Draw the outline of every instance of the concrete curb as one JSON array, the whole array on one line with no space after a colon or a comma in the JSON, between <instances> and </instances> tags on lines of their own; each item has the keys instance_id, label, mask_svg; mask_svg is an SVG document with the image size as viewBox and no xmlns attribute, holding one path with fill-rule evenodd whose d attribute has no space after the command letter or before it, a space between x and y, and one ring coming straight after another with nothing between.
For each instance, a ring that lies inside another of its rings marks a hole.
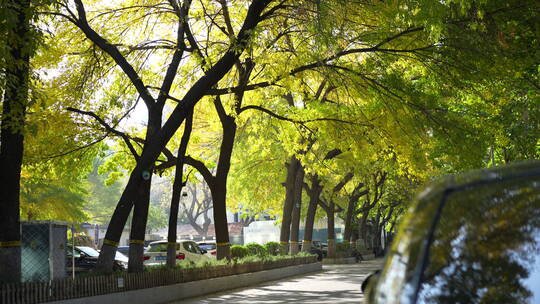
<instances>
[{"instance_id":1,"label":"concrete curb","mask_svg":"<svg viewBox=\"0 0 540 304\"><path fill-rule=\"evenodd\" d=\"M288 277L322 270L322 263L313 263L248 273L190 282L152 288L129 291L91 297L79 298L53 302L48 302L55 304L101 304L105 303L124 304L154 304L165 303L204 295L226 290L250 286L261 283Z\"/></svg>"}]
</instances>

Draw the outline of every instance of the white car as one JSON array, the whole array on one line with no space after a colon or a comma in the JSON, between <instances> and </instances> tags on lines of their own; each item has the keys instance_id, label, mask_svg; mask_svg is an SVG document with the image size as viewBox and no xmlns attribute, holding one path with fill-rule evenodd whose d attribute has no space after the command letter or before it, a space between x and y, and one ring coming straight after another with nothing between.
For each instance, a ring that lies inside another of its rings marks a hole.
<instances>
[{"instance_id":1,"label":"white car","mask_svg":"<svg viewBox=\"0 0 540 304\"><path fill-rule=\"evenodd\" d=\"M187 240L177 241L176 256L177 263L184 261L189 261L196 262L205 261L210 259L205 253L194 241ZM149 249L145 252L144 257L144 265L148 266L166 264L167 256L167 241L163 240L164 241L156 241L149 244Z\"/></svg>"}]
</instances>

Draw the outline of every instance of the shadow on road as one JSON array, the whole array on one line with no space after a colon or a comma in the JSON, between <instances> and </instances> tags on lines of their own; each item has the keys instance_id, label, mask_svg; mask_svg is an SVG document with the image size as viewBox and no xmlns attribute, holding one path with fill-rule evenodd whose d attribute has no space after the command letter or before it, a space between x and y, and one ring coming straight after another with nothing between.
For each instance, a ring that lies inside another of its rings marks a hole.
<instances>
[{"instance_id":1,"label":"shadow on road","mask_svg":"<svg viewBox=\"0 0 540 304\"><path fill-rule=\"evenodd\" d=\"M210 304L215 303L326 303L363 303L363 295L360 290L361 281L371 272L381 267L382 260L372 260L363 262L358 264L342 265L325 265L323 271L313 274L294 277L282 280L269 282L248 288L231 290L203 297L174 302L179 304L202 303Z\"/></svg>"}]
</instances>

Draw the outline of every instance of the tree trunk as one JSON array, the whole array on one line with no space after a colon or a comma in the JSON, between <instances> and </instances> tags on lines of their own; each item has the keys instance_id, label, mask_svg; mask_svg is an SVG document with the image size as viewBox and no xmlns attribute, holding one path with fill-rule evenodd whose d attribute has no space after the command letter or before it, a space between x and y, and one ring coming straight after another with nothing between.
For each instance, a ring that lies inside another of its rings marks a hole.
<instances>
[{"instance_id":1,"label":"tree trunk","mask_svg":"<svg viewBox=\"0 0 540 304\"><path fill-rule=\"evenodd\" d=\"M128 272L142 272L144 269L143 261L144 249L144 243L150 198L151 184L151 176L149 179L144 181L141 185L138 192L138 197L135 203L131 225L129 249Z\"/></svg>"},{"instance_id":2,"label":"tree trunk","mask_svg":"<svg viewBox=\"0 0 540 304\"><path fill-rule=\"evenodd\" d=\"M294 255L299 252L299 231L301 212L301 203L303 186L304 178L304 172L303 168L300 163L296 172L294 187L293 202L293 209L291 217L291 221L290 246L290 253Z\"/></svg>"},{"instance_id":3,"label":"tree trunk","mask_svg":"<svg viewBox=\"0 0 540 304\"><path fill-rule=\"evenodd\" d=\"M204 95L222 79L238 59L245 47L251 31L261 20L261 15L264 9L269 5L270 1L266 0L254 0L250 5L242 27L238 35L236 47L229 50L187 91L183 98L183 102L177 105L163 126L155 136L145 143L145 147L136 166L130 175L128 182L116 207L109 224L102 249L96 267L96 271L111 272L117 246L124 226L133 206L134 200L137 194L137 189L142 181L142 171L151 169L154 163L168 142L188 115ZM89 34L85 33L90 39Z\"/></svg>"},{"instance_id":4,"label":"tree trunk","mask_svg":"<svg viewBox=\"0 0 540 304\"><path fill-rule=\"evenodd\" d=\"M351 241L352 229L352 217L356 210L356 203L358 202L350 200L348 204L348 208L346 213L344 234L343 241L344 242L349 242Z\"/></svg>"},{"instance_id":5,"label":"tree trunk","mask_svg":"<svg viewBox=\"0 0 540 304\"><path fill-rule=\"evenodd\" d=\"M317 207L319 203L319 197L322 189L318 175L311 176L311 188L308 194L310 199L306 216L304 235L304 238L302 247L302 251L309 252L312 244L314 222L316 214Z\"/></svg>"},{"instance_id":6,"label":"tree trunk","mask_svg":"<svg viewBox=\"0 0 540 304\"><path fill-rule=\"evenodd\" d=\"M2 119L0 127L0 207L0 264L0 283L20 282L21 276L21 249L20 244L21 240L20 227L20 180L24 146L23 128L24 129L26 109L28 101L29 71L29 57L30 51L26 42L30 42L29 33L29 18L25 15L30 8L30 1L25 0L7 1L13 9L15 24L14 31L9 31L8 36L3 38L10 46L10 62L7 62L6 84L3 99Z\"/></svg>"},{"instance_id":7,"label":"tree trunk","mask_svg":"<svg viewBox=\"0 0 540 304\"><path fill-rule=\"evenodd\" d=\"M138 194L134 202L134 207L130 235L130 243L128 268L128 272L141 272L145 269L143 263L144 245L150 200L151 186L151 179L153 170L153 166L149 166L147 172L143 172L143 180L137 190ZM149 139L154 137L159 130L162 122L162 107L156 103L148 110L148 124L145 141L149 141Z\"/></svg>"},{"instance_id":8,"label":"tree trunk","mask_svg":"<svg viewBox=\"0 0 540 304\"><path fill-rule=\"evenodd\" d=\"M288 252L291 224L292 218L292 214L294 202L294 188L296 176L296 172L299 166L299 162L295 156L292 156L289 163L287 167L287 177L285 183L286 194L284 203L283 207L281 228L280 231L280 241L282 254L287 254Z\"/></svg>"},{"instance_id":9,"label":"tree trunk","mask_svg":"<svg viewBox=\"0 0 540 304\"><path fill-rule=\"evenodd\" d=\"M230 258L230 244L226 208L227 181L230 168L230 162L233 150L237 127L233 117L228 116L224 119L222 119L223 133L223 137L220 149L217 171L216 172L215 184L211 187L212 191L213 205L213 215L214 219L217 249L217 259Z\"/></svg>"},{"instance_id":10,"label":"tree trunk","mask_svg":"<svg viewBox=\"0 0 540 304\"><path fill-rule=\"evenodd\" d=\"M192 130L193 112L191 112L186 119L183 133L177 155L177 161L175 171L175 176L173 184L172 195L170 207L168 234L167 257L167 268L173 268L176 264L176 253L177 231L178 214L183 184L183 171L184 159Z\"/></svg>"},{"instance_id":11,"label":"tree trunk","mask_svg":"<svg viewBox=\"0 0 540 304\"><path fill-rule=\"evenodd\" d=\"M362 243L363 241L363 246L367 249L371 248L370 247L370 246L367 239L367 214L362 214L359 227L359 233Z\"/></svg>"},{"instance_id":12,"label":"tree trunk","mask_svg":"<svg viewBox=\"0 0 540 304\"><path fill-rule=\"evenodd\" d=\"M336 250L335 229L335 203L331 200L328 205L327 218L327 230L328 246L327 257L332 258L336 257L335 256Z\"/></svg>"},{"instance_id":13,"label":"tree trunk","mask_svg":"<svg viewBox=\"0 0 540 304\"><path fill-rule=\"evenodd\" d=\"M358 183L355 187L351 195L349 196L348 207L346 214L345 223L344 238L343 242L348 242L352 244L352 239L353 225L354 219L357 215L357 210L358 200L364 195L368 194L368 190L360 191L364 186L364 183Z\"/></svg>"}]
</instances>

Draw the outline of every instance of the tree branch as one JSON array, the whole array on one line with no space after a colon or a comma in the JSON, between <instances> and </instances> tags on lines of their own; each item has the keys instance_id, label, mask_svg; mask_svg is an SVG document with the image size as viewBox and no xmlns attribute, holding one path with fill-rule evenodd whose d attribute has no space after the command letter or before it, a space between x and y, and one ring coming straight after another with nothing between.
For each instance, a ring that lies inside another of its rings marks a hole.
<instances>
[{"instance_id":1,"label":"tree branch","mask_svg":"<svg viewBox=\"0 0 540 304\"><path fill-rule=\"evenodd\" d=\"M128 135L123 132L117 130L112 127L108 124L100 117L98 115L91 111L84 111L70 107L68 107L67 110L73 112L85 115L92 117L96 120L106 129L108 133L111 133L122 138L130 151L137 161L139 159L139 155L138 154L131 143L130 139L131 139Z\"/></svg>"},{"instance_id":2,"label":"tree branch","mask_svg":"<svg viewBox=\"0 0 540 304\"><path fill-rule=\"evenodd\" d=\"M112 58L128 77L149 109L153 106L155 102L154 98L150 94L138 74L133 67L121 53L116 46L110 43L91 28L86 17L86 12L82 0L74 0L79 17L74 24L80 28L89 40L96 44L101 49L112 57Z\"/></svg>"}]
</instances>

